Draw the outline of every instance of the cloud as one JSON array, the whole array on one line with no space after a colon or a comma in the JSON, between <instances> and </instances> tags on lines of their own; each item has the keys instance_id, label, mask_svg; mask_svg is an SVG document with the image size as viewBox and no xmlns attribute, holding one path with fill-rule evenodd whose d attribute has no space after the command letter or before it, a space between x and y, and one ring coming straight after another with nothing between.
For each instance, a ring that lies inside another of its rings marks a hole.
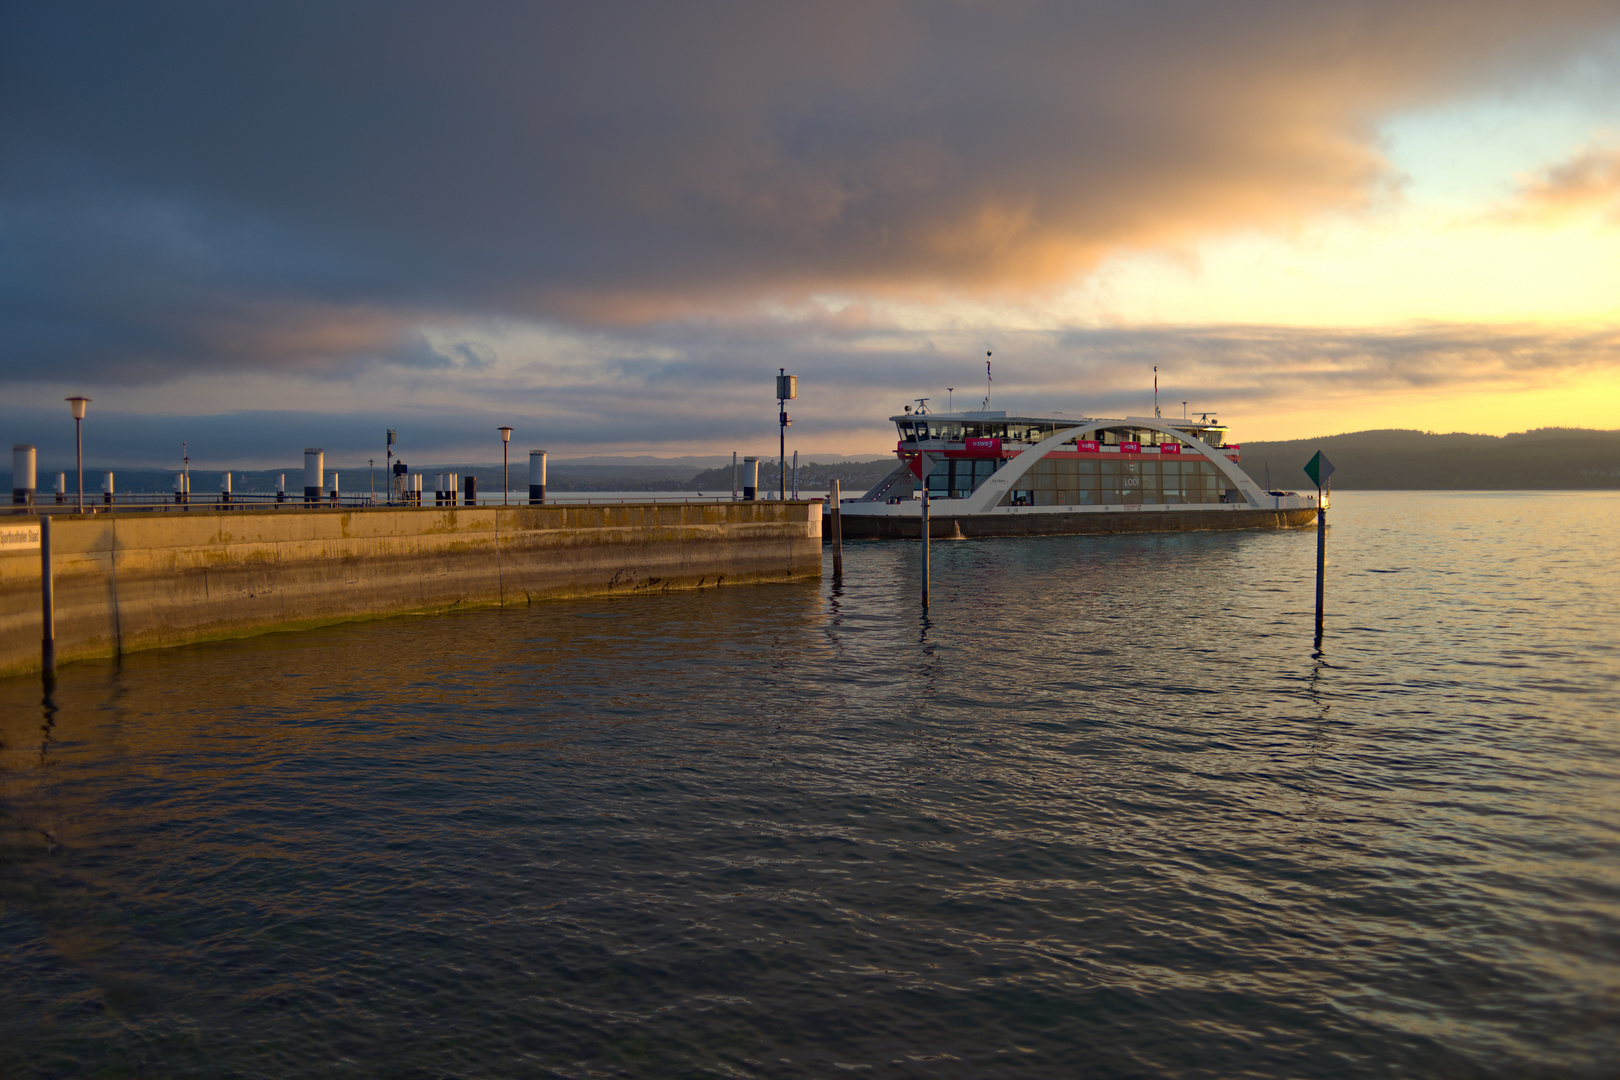
<instances>
[{"instance_id":1,"label":"cloud","mask_svg":"<svg viewBox=\"0 0 1620 1080\"><path fill-rule=\"evenodd\" d=\"M1151 413L1154 365L1158 365L1164 414L1212 412L1239 426L1247 438L1262 437L1304 406L1333 410L1342 431L1390 425L1369 401L1435 403L1490 391L1512 396L1551 386L1620 387L1620 332L1439 323L1371 330L1241 326L1077 327L1016 331L966 325L947 332L911 330L871 313L863 321L829 317L729 323L726 337L690 322L616 329L568 339L491 327L483 337L421 343L430 369L372 368L343 380L330 373L271 373L221 383L222 391L199 405L114 387L97 393L86 423L86 454L99 467L167 466L187 439L193 459L209 468L294 467L303 445L324 446L331 461L352 464L376 455L385 427L400 431L402 453L412 464L496 460L496 424L515 426L514 446L546 448L555 455L774 453L776 434L772 376L779 365L800 376L800 399L790 405L789 451L880 455L893 447L887 417L918 396L975 408L984 395L983 342L997 354L992 406L1018 413L1119 416ZM41 391L0 401L0 431L10 440L36 444L53 469L73 459L72 428L60 394ZM496 353L490 365L443 366Z\"/></svg>"},{"instance_id":2,"label":"cloud","mask_svg":"<svg viewBox=\"0 0 1620 1080\"><path fill-rule=\"evenodd\" d=\"M1593 146L1585 148L1568 158L1547 167L1522 182L1513 201L1503 211L1500 217L1515 222L1559 222L1592 215L1601 215L1611 222L1620 222L1620 147Z\"/></svg>"},{"instance_id":3,"label":"cloud","mask_svg":"<svg viewBox=\"0 0 1620 1080\"><path fill-rule=\"evenodd\" d=\"M858 297L1014 296L1063 284L1119 251L1182 246L1223 229L1287 227L1324 209L1365 207L1390 180L1373 131L1381 114L1532 74L1617 26L1614 5L1581 0L1336 3L939 3L442 5L393 0L387 3L7 5L0 15L0 368L0 379L28 381L67 372L140 384L201 371L331 371L451 361L458 370L500 368L497 358L422 350L422 329L515 320L584 327L707 325L830 291Z\"/></svg>"}]
</instances>

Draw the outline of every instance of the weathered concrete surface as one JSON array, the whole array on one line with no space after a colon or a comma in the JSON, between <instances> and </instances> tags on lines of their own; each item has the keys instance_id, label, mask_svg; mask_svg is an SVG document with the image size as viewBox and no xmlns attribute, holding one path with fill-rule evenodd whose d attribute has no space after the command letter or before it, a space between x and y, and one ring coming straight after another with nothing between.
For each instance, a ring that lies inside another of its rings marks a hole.
<instances>
[{"instance_id":1,"label":"weathered concrete surface","mask_svg":"<svg viewBox=\"0 0 1620 1080\"><path fill-rule=\"evenodd\" d=\"M357 511L259 511L52 515L58 661L363 618L586 595L621 594L814 577L821 575L821 506L814 502L741 502L451 508L385 508ZM37 670L40 664L40 558L37 550L0 551L0 676Z\"/></svg>"}]
</instances>

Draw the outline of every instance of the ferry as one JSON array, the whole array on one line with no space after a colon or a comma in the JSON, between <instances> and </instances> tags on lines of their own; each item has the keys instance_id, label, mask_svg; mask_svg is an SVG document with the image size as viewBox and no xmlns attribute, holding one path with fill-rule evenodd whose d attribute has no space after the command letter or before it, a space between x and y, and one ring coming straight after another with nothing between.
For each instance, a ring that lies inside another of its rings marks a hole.
<instances>
[{"instance_id":1,"label":"ferry","mask_svg":"<svg viewBox=\"0 0 1620 1080\"><path fill-rule=\"evenodd\" d=\"M1239 466L1241 446L1227 441L1227 427L1206 414L1195 420L1008 415L1005 411L930 412L922 403L890 418L898 430L898 468L861 497L841 500L840 515L844 539L920 538L926 508L931 538L1303 527L1316 522L1318 495L1263 490Z\"/></svg>"}]
</instances>

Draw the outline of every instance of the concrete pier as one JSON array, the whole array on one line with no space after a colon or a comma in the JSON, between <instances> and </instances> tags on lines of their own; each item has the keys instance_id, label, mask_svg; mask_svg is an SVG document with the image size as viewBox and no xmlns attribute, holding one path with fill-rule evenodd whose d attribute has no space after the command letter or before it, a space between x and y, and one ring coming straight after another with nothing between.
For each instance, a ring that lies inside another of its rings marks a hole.
<instances>
[{"instance_id":1,"label":"concrete pier","mask_svg":"<svg viewBox=\"0 0 1620 1080\"><path fill-rule=\"evenodd\" d=\"M819 501L391 508L350 511L200 510L187 514L56 515L51 525L57 662L216 639L410 613L429 613L578 596L633 594L747 583L819 578L821 571L821 507ZM0 546L0 676L38 671L42 662L41 553L37 542ZM24 534L41 519L31 515L6 519Z\"/></svg>"}]
</instances>

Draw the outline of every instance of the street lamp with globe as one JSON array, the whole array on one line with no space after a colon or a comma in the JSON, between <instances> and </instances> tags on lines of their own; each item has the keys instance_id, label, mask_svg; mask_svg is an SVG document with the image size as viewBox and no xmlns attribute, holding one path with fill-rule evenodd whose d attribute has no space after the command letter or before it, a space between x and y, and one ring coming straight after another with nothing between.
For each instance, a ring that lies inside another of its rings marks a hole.
<instances>
[{"instance_id":1,"label":"street lamp with globe","mask_svg":"<svg viewBox=\"0 0 1620 1080\"><path fill-rule=\"evenodd\" d=\"M501 436L503 444L503 505L507 505L509 498L508 446L514 429L509 426L499 426L498 430Z\"/></svg>"},{"instance_id":2,"label":"street lamp with globe","mask_svg":"<svg viewBox=\"0 0 1620 1080\"><path fill-rule=\"evenodd\" d=\"M75 423L78 479L77 513L84 513L83 480L82 429L82 421L86 413L86 408L91 399L83 396L75 396L64 399L69 403Z\"/></svg>"}]
</instances>

